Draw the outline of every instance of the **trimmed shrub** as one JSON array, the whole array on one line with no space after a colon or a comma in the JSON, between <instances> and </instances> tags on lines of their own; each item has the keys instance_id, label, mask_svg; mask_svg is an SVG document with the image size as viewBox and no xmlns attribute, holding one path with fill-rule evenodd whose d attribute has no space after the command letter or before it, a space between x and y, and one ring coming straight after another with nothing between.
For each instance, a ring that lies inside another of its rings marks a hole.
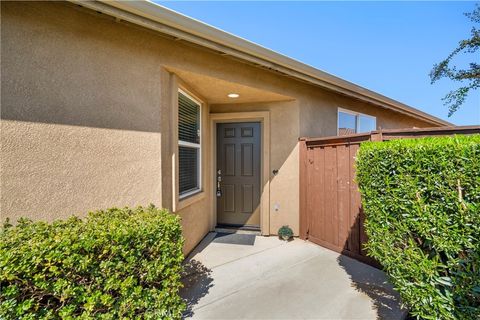
<instances>
[{"instance_id":1,"label":"trimmed shrub","mask_svg":"<svg viewBox=\"0 0 480 320\"><path fill-rule=\"evenodd\" d=\"M121 318L142 319L180 318L185 306L183 300L179 296L183 240L178 216L151 206L145 207L119 209L115 208L90 213L84 220L75 217L51 223L20 220L15 227L6 225L0 232L0 282L1 288L0 319L116 319Z\"/></svg>"},{"instance_id":2,"label":"trimmed shrub","mask_svg":"<svg viewBox=\"0 0 480 320\"><path fill-rule=\"evenodd\" d=\"M365 227L368 238L367 249L369 255L381 263L404 302L411 310L411 316L423 319L480 319L480 135L475 135L363 143L356 158L357 178L366 217Z\"/></svg>"}]
</instances>

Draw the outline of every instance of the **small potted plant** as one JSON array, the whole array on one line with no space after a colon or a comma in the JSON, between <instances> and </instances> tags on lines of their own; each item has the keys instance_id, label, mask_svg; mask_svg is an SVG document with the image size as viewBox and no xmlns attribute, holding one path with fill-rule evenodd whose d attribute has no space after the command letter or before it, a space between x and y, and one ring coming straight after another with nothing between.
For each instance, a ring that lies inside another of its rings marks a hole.
<instances>
[{"instance_id":1,"label":"small potted plant","mask_svg":"<svg viewBox=\"0 0 480 320\"><path fill-rule=\"evenodd\" d=\"M293 236L293 232L291 228L287 225L284 225L286 226L282 226L278 231L278 234L279 238L283 239L283 240L287 241L291 240Z\"/></svg>"}]
</instances>

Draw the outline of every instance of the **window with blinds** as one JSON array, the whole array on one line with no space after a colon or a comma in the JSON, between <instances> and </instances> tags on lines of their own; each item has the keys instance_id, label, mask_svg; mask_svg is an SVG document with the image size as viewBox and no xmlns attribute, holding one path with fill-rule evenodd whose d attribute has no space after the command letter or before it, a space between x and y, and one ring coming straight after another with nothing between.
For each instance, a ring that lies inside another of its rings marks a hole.
<instances>
[{"instance_id":1,"label":"window with blinds","mask_svg":"<svg viewBox=\"0 0 480 320\"><path fill-rule=\"evenodd\" d=\"M179 163L179 193L180 197L186 197L201 190L201 172L200 168L201 152L201 113L200 111L201 107L200 103L196 101L185 92L179 90L178 97L178 140L179 147L178 151Z\"/></svg>"}]
</instances>

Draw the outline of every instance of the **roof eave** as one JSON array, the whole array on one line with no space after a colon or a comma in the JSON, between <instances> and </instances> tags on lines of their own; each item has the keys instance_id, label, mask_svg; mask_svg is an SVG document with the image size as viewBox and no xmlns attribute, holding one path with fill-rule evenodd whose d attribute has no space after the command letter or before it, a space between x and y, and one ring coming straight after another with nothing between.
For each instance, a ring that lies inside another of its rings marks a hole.
<instances>
[{"instance_id":1,"label":"roof eave","mask_svg":"<svg viewBox=\"0 0 480 320\"><path fill-rule=\"evenodd\" d=\"M365 101L398 112L417 118L435 125L452 126L453 124L387 97L332 75L239 37L151 2L147 1L110 1L106 0L90 1L69 0L75 3L116 17L126 21L176 37L235 57L288 75L297 79Z\"/></svg>"}]
</instances>

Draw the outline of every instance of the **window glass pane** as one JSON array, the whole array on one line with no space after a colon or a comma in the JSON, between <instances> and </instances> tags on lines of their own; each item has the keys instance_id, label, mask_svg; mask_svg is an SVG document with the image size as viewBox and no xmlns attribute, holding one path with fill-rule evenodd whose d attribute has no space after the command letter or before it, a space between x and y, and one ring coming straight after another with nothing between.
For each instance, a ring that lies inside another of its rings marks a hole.
<instances>
[{"instance_id":1,"label":"window glass pane","mask_svg":"<svg viewBox=\"0 0 480 320\"><path fill-rule=\"evenodd\" d=\"M179 146L179 189L180 195L187 193L187 192L199 189L198 180L198 169L199 149L189 147Z\"/></svg>"},{"instance_id":2,"label":"window glass pane","mask_svg":"<svg viewBox=\"0 0 480 320\"><path fill-rule=\"evenodd\" d=\"M179 98L178 123L179 136L179 140L194 143L200 143L199 128L200 130L200 106L196 103L180 92L178 94Z\"/></svg>"},{"instance_id":3,"label":"window glass pane","mask_svg":"<svg viewBox=\"0 0 480 320\"><path fill-rule=\"evenodd\" d=\"M341 135L345 135L352 134L356 133L356 117L355 115L343 112L338 112L338 134Z\"/></svg>"},{"instance_id":4,"label":"window glass pane","mask_svg":"<svg viewBox=\"0 0 480 320\"><path fill-rule=\"evenodd\" d=\"M358 132L360 133L372 131L376 130L376 118L368 116L360 115L359 116L359 125Z\"/></svg>"}]
</instances>

